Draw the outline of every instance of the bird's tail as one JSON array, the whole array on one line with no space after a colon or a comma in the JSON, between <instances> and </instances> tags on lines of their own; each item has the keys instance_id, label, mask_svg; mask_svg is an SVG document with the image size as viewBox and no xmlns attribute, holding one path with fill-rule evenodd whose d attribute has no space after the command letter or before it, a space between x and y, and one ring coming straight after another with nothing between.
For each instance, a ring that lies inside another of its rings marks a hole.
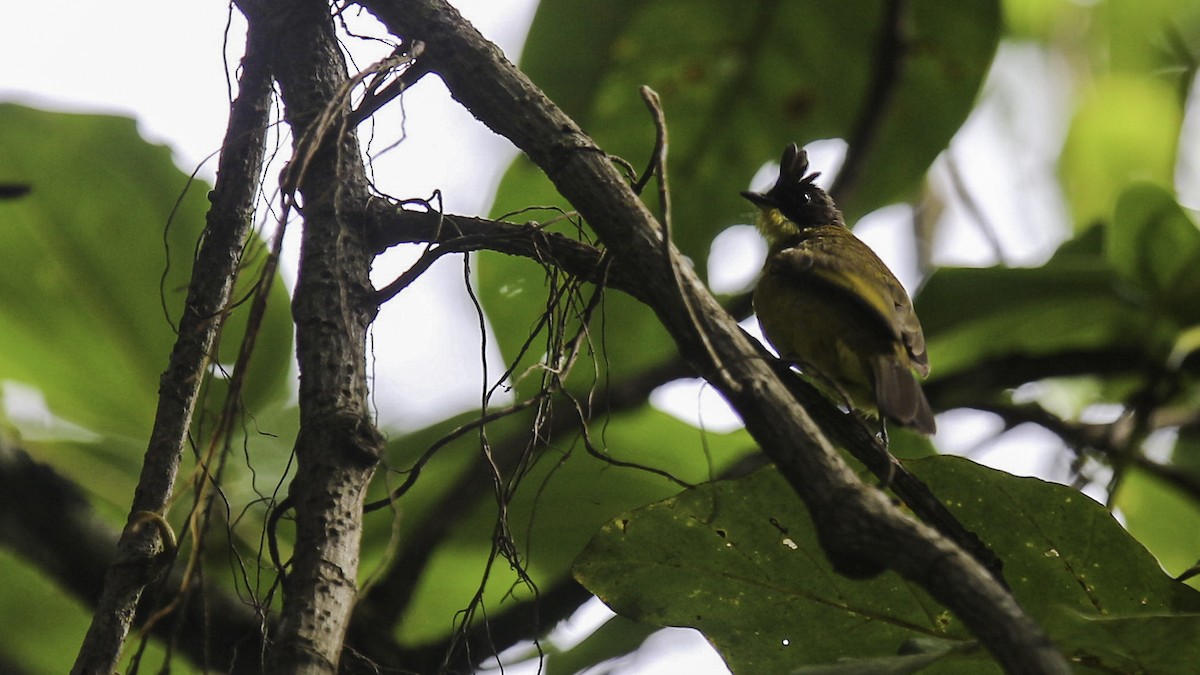
<instances>
[{"instance_id":1,"label":"bird's tail","mask_svg":"<svg viewBox=\"0 0 1200 675\"><path fill-rule=\"evenodd\" d=\"M871 368L875 383L876 404L881 414L904 426L912 428L930 436L936 432L936 424L932 410L914 373L889 354L871 359Z\"/></svg>"}]
</instances>

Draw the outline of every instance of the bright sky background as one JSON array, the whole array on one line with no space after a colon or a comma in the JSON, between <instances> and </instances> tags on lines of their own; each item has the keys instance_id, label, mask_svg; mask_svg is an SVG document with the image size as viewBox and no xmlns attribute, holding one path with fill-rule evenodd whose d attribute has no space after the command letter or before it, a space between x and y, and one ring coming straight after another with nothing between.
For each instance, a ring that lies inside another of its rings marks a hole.
<instances>
[{"instance_id":1,"label":"bright sky background","mask_svg":"<svg viewBox=\"0 0 1200 675\"><path fill-rule=\"evenodd\" d=\"M55 3L9 2L0 29L0 100L60 110L134 115L145 137L172 147L181 168L212 180L217 151L225 130L229 96L227 74L237 66L244 29L239 15L220 3L135 0L114 5L90 0L64 0ZM1038 264L1067 233L1065 207L1054 186L1054 165L1067 127L1071 88L1067 66L1035 46L1004 46L980 106L949 149L968 188L994 225L1009 264ZM456 258L442 262L385 308L375 326L375 393L382 423L395 429L412 428L477 405L480 387L478 326L463 286L461 262ZM425 197L440 188L448 213L484 214L499 176L516 151L454 103L434 76L429 78L379 116L373 148L386 148L405 134L405 141L375 160L375 181L396 197ZM962 453L987 442L986 451L971 456L1018 474L1062 475L1063 468L1047 465L1059 442L1047 433L1009 434L996 443L987 440L999 430L994 419L962 410L939 416L939 446ZM536 0L453 0L456 7L516 61ZM878 251L910 289L917 283L912 242L896 236L898 220L909 218L908 207L895 206L868 216L855 231ZM765 248L751 228L742 227L720 238L714 282L731 289L752 282ZM702 415L709 429L737 424L714 393L696 384L677 383L654 396L654 403L690 420ZM997 255L976 226L963 226L935 245L935 261L944 264L991 264ZM830 177L843 151L839 141L811 145L814 167ZM416 257L412 249L388 255L376 265L376 281L382 286ZM752 178L731 177L730 190L770 183L773 169ZM383 54L361 52L368 43L350 42L360 68ZM621 672L654 672L653 655ZM949 185L945 158L934 167L933 180ZM948 216L971 222L952 201ZM695 637L686 639L684 651L696 652ZM493 349L493 374L503 369Z\"/></svg>"}]
</instances>

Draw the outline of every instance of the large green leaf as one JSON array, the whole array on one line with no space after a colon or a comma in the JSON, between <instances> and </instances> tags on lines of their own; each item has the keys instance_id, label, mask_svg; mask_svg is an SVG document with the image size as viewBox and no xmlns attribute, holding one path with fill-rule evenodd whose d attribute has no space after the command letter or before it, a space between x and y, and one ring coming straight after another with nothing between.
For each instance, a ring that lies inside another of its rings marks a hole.
<instances>
[{"instance_id":1,"label":"large green leaf","mask_svg":"<svg viewBox=\"0 0 1200 675\"><path fill-rule=\"evenodd\" d=\"M109 116L50 113L14 105L0 105L0 181L31 184L32 192L22 199L0 201L0 379L16 380L41 390L53 414L103 435L143 438L148 434L157 401L158 383L175 337L164 311L177 321L184 299L197 240L204 224L208 186L190 179L173 165L168 148L148 144L138 136L134 120ZM260 337L247 392L251 403L281 398L290 361L291 328L285 289L277 282L272 306ZM241 336L234 331L224 336L222 353L232 354ZM261 253L260 242L250 246Z\"/></svg>"},{"instance_id":2,"label":"large green leaf","mask_svg":"<svg viewBox=\"0 0 1200 675\"><path fill-rule=\"evenodd\" d=\"M1171 193L1152 183L1135 183L1122 192L1117 202L1112 226L1107 228L1106 254L1113 267L1129 280L1139 285L1150 298L1149 304L1175 318L1182 326L1200 322L1200 305L1195 301L1200 295L1200 230L1179 205Z\"/></svg>"},{"instance_id":3,"label":"large green leaf","mask_svg":"<svg viewBox=\"0 0 1200 675\"><path fill-rule=\"evenodd\" d=\"M675 494L682 488L662 476L635 468L616 466L589 454L575 433L568 432L530 459L519 486L505 505L512 535L533 580L543 589L566 577L572 561L595 530L613 515ZM444 638L456 613L465 607L483 579L498 512L496 492L491 488L455 496L472 505L468 515L456 523L445 541L416 541L406 535L412 526L426 518L446 518L445 514L432 508L462 471L485 471L478 435L470 434L442 451L413 487L396 505L401 514L399 538L400 547L439 547L420 581L415 600L405 615L400 637L406 642L422 642ZM704 433L662 413L646 408L593 425L590 436L597 449L612 459L670 471L675 477L693 484L709 480L753 447L744 430L728 434ZM492 570L485 598L490 614L512 602L531 599L525 590L509 597L516 579L503 560ZM364 538L364 570L370 570L382 552L392 522L386 511L368 516L368 533ZM489 427L488 438L494 449L514 437L523 442L521 424L528 424L528 418L519 416ZM420 453L450 426L396 440L393 446L409 456ZM395 461L397 468L408 466L412 459ZM391 476L392 485L404 477Z\"/></svg>"},{"instance_id":4,"label":"large green leaf","mask_svg":"<svg viewBox=\"0 0 1200 675\"><path fill-rule=\"evenodd\" d=\"M1038 268L941 268L932 275L918 297L917 306L925 331L934 379L952 375L988 359L1013 355L1044 356L1054 353L1135 345L1169 345L1173 332L1164 327L1161 336L1150 332L1157 325L1149 319L1149 313L1123 290L1118 274L1096 259Z\"/></svg>"},{"instance_id":5,"label":"large green leaf","mask_svg":"<svg viewBox=\"0 0 1200 675\"><path fill-rule=\"evenodd\" d=\"M637 89L646 83L661 95L669 127L669 167L673 204L673 238L703 275L712 239L727 226L749 219L751 208L738 194L765 162L776 159L787 142L851 136L856 123L875 102L869 94L884 14L881 3L860 0L844 3L759 1L750 3L680 0L595 7L553 0L541 3L522 58L522 66L552 98L558 99L607 152L626 158L639 170L648 162L655 131ZM929 165L965 119L997 45L999 30L998 2L985 0L948 6L928 1L913 3L903 25L907 47L893 94L882 113L875 142L861 149L867 155L857 189L841 204L851 219L884 204L911 196ZM490 254L479 258L480 295L505 356L513 358L547 303L543 270L525 260ZM606 366L619 376L661 359L672 349L653 314L622 298L609 301L604 334L609 338ZM536 167L523 157L516 159L503 180L492 212L496 215L523 213L519 218L549 220L554 211L526 212L530 206L570 208ZM556 229L574 234L580 224L563 220ZM542 356L537 349L520 371ZM652 195L646 202L656 211L658 202Z\"/></svg>"},{"instance_id":6,"label":"large green leaf","mask_svg":"<svg viewBox=\"0 0 1200 675\"><path fill-rule=\"evenodd\" d=\"M839 3L762 1L747 3L683 0L630 4L602 10L556 0L541 3L521 64L552 97L562 95L570 113L609 151L644 167L655 134L637 92L643 83L660 92L670 128L671 174L679 246L701 263L712 236L750 210L736 193L765 161L776 158L786 141L849 136L864 107L881 103L871 98L871 83L885 18L882 4L865 0ZM841 206L853 217L908 194L968 114L999 40L999 2L981 1L950 6L927 1L914 3L903 24L905 47L893 99L885 103L877 142L869 148L860 190ZM525 199L533 172L521 171L502 185L496 211L503 212L545 202ZM575 59L591 64L582 73L562 65Z\"/></svg>"},{"instance_id":7,"label":"large green leaf","mask_svg":"<svg viewBox=\"0 0 1200 675\"><path fill-rule=\"evenodd\" d=\"M735 673L786 672L803 664L831 664L844 656L890 658L924 640L964 643L971 638L960 621L919 589L891 573L861 583L835 575L819 548L806 511L787 484L770 468L743 480L709 484L613 520L598 533L576 563L576 577L621 615L656 625L690 625L706 633ZM1195 619L1185 613L1200 610L1200 594L1166 576L1152 556L1123 530L1103 507L1069 488L997 472L959 458L937 457L908 463L959 518L995 550L1005 563L1005 575L1020 603L1072 657L1096 664L1127 663L1127 654L1186 649L1191 659L1200 658L1197 642L1171 644L1171 630L1140 630L1137 650L1095 620L1120 618L1132 625L1163 622L1187 634L1195 633ZM998 672L977 651L942 649L945 672Z\"/></svg>"},{"instance_id":8,"label":"large green leaf","mask_svg":"<svg viewBox=\"0 0 1200 675\"><path fill-rule=\"evenodd\" d=\"M1170 84L1145 76L1111 75L1101 79L1092 86L1078 107L1066 140L1060 166L1062 181L1079 230L1111 214L1117 196L1133 180L1149 180L1168 188L1173 182L1182 111L1182 105Z\"/></svg>"}]
</instances>

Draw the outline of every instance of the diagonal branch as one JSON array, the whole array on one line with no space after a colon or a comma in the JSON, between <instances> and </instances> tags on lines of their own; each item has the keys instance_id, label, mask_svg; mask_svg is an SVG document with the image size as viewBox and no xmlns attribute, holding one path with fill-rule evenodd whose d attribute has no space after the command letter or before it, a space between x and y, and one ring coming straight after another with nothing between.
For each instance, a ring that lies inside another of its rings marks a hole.
<instances>
[{"instance_id":1,"label":"diagonal branch","mask_svg":"<svg viewBox=\"0 0 1200 675\"><path fill-rule=\"evenodd\" d=\"M113 560L114 545L119 535L91 507L79 487L49 467L33 460L22 450L0 440L0 542L34 564L56 583L85 604L95 606L103 591L106 570ZM223 672L250 674L261 672L260 658L265 620L235 596L210 587L206 589L203 603L193 603L185 610L153 626L154 635L172 640L194 664L207 664ZM162 588L179 588L183 576L176 571L162 583ZM145 602L136 617L142 618Z\"/></svg>"},{"instance_id":2,"label":"diagonal branch","mask_svg":"<svg viewBox=\"0 0 1200 675\"><path fill-rule=\"evenodd\" d=\"M251 21L239 85L240 91L231 111L202 242L194 264L188 296L169 363L160 380L159 400L154 424L131 509L131 524L138 513L163 514L169 503L209 355L224 318L246 238L252 227L253 206L262 169L271 93L270 73L262 49L262 35ZM123 532L92 621L73 668L72 673L113 673L144 587L153 580L154 560L161 548L154 529L130 527Z\"/></svg>"},{"instance_id":3,"label":"diagonal branch","mask_svg":"<svg viewBox=\"0 0 1200 675\"><path fill-rule=\"evenodd\" d=\"M1006 589L970 556L930 528L903 514L876 490L861 483L745 335L705 289L677 250L663 239L663 231L591 139L451 7L437 0L362 0L363 4L396 35L424 42L432 71L439 74L455 99L496 132L507 137L537 163L598 234L616 260L625 260L647 289L647 299L685 357L740 413L749 431L778 466L813 514L819 537L835 568L850 576L867 576L891 567L952 609L1006 669L1031 673L1067 673L1068 665L1046 635L1026 616Z\"/></svg>"},{"instance_id":4,"label":"diagonal branch","mask_svg":"<svg viewBox=\"0 0 1200 675\"><path fill-rule=\"evenodd\" d=\"M910 9L908 0L887 0L871 69L872 75L857 118L847 140L848 148L845 160L829 192L837 204L848 203L857 186L866 162L870 158L880 131L889 112L901 79L901 73L909 57L909 17Z\"/></svg>"}]
</instances>

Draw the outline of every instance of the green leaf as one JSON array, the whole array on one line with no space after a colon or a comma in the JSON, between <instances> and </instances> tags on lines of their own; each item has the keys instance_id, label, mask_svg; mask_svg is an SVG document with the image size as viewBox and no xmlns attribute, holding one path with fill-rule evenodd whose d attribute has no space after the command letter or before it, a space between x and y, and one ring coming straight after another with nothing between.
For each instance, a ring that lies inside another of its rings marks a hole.
<instances>
[{"instance_id":1,"label":"green leaf","mask_svg":"<svg viewBox=\"0 0 1200 675\"><path fill-rule=\"evenodd\" d=\"M985 360L1014 355L1043 356L1057 353L1123 347L1142 350L1148 359L1163 359L1179 343L1180 331L1200 321L1200 308L1194 300L1200 295L1200 232L1170 193L1151 183L1136 183L1121 194L1111 223L1097 224L1062 245L1049 262L1038 268L940 268L932 274L916 299L927 341L934 378L947 376Z\"/></svg>"},{"instance_id":2,"label":"green leaf","mask_svg":"<svg viewBox=\"0 0 1200 675\"><path fill-rule=\"evenodd\" d=\"M611 0L584 8L576 3L549 0L540 2L519 61L525 74L567 113L579 121L585 121L596 89L611 66L610 60L596 56L611 54L641 2L637 0Z\"/></svg>"},{"instance_id":3,"label":"green leaf","mask_svg":"<svg viewBox=\"0 0 1200 675\"><path fill-rule=\"evenodd\" d=\"M1061 644L1068 646L1070 657L1090 672L1109 673L1149 673L1178 674L1194 672L1200 652L1195 646L1200 643L1200 617L1195 614L1175 615L1150 615L1099 617L1095 616L1077 617L1071 622L1063 622L1055 636Z\"/></svg>"},{"instance_id":4,"label":"green leaf","mask_svg":"<svg viewBox=\"0 0 1200 675\"><path fill-rule=\"evenodd\" d=\"M595 530L615 514L676 494L681 486L661 476L636 468L617 466L589 454L573 429L552 439L548 449L529 457L519 479L522 484L511 494L505 508L511 533L534 582L543 589L567 577L571 563ZM441 541L416 541L409 535L422 519L446 517L434 507L461 473L484 471L478 434L470 434L442 450L423 472L411 491L395 504L400 514L399 546L437 547L404 620L399 637L407 643L419 643L443 638L452 627L447 618L465 607L479 586L490 551L498 513L496 492L491 488L453 497L473 504L468 512ZM614 460L670 471L673 476L693 484L709 480L754 447L745 431L723 434L702 431L648 407L613 416L590 431L596 449ZM515 416L488 427L489 444L495 453L525 449L531 424L527 416ZM386 510L368 515L364 537L363 570L370 570L383 556L392 519ZM510 597L516 578L502 561L493 568L485 596L490 613L511 602L531 600L525 589ZM410 457L421 452L453 425L442 425L388 444ZM412 460L393 458L388 461L396 469L408 468ZM393 488L404 476L386 477ZM571 414L563 409L554 415Z\"/></svg>"},{"instance_id":5,"label":"green leaf","mask_svg":"<svg viewBox=\"0 0 1200 675\"><path fill-rule=\"evenodd\" d=\"M698 627L716 645L734 672L785 672L802 665L833 664L846 655L864 659L899 655L910 640L931 638L965 646L971 639L961 622L917 588L890 572L867 582L853 582L834 574L816 542L805 508L778 474L769 468L746 479L705 485L613 520L596 535L576 563L575 576L620 614L655 625L680 625ZM1125 532L1100 505L1070 489L1034 479L1016 478L955 457L937 457L908 463L961 520L993 548L1005 562L1005 575L1022 606L1075 658L1105 661L1115 658L1127 645L1104 642L1087 629L1093 617L1168 617L1200 609L1200 594L1164 575L1154 558ZM977 656L956 653L945 657L953 669L938 672L996 672Z\"/></svg>"},{"instance_id":6,"label":"green leaf","mask_svg":"<svg viewBox=\"0 0 1200 675\"><path fill-rule=\"evenodd\" d=\"M69 673L79 649L80 636L87 632L92 611L79 600L63 593L61 588L45 577L29 562L13 555L10 551L0 548L0 574L5 580L5 592L0 595L0 615L19 618L5 622L5 629L0 632L0 652L4 657L3 662L24 667L18 672L37 673ZM161 642L151 639L144 653L140 654L142 669L157 669L160 664L170 663L170 672L185 675L202 672L188 661L177 656L169 657ZM132 659L139 656L138 650L132 647L125 649L119 670L125 673ZM136 632L129 642L137 643Z\"/></svg>"},{"instance_id":7,"label":"green leaf","mask_svg":"<svg viewBox=\"0 0 1200 675\"><path fill-rule=\"evenodd\" d=\"M867 658L849 658L841 659L835 664L826 664L800 667L791 670L789 675L906 675L919 672L928 673L942 661L950 661L950 667L962 669L963 659L953 659L948 657L976 655L982 648L975 642L954 642L927 638L908 642L902 654L894 656ZM982 662L979 667L986 667Z\"/></svg>"},{"instance_id":8,"label":"green leaf","mask_svg":"<svg viewBox=\"0 0 1200 675\"><path fill-rule=\"evenodd\" d=\"M712 238L732 224L750 221L752 209L738 194L766 162L776 160L787 142L850 137L865 107L879 104L871 98L871 78L884 20L882 4L865 0L846 2L733 3L687 0L591 6L557 0L541 2L522 57L522 67L596 139L604 151L625 158L640 172L650 158L656 132L637 90L647 84L661 95L669 129L669 167L675 242L704 275ZM893 95L886 105L875 141L868 148L857 190L840 205L851 219L915 191L926 168L946 145L968 114L999 41L999 2L988 0L969 5L914 2L904 24L907 47ZM547 283L542 268L528 261L497 255L479 255L479 293L505 357L513 360L545 307ZM604 366L617 378L664 359L674 349L652 313L625 298L609 298L603 334L609 337ZM571 210L538 168L523 156L514 161L501 183L492 215L517 214L523 219L552 220L554 210L528 212L529 207ZM516 370L523 373L543 356L544 337ZM573 235L581 225L562 221L551 228ZM657 211L657 199L647 196L647 203ZM532 382L518 385L526 395Z\"/></svg>"},{"instance_id":9,"label":"green leaf","mask_svg":"<svg viewBox=\"0 0 1200 675\"><path fill-rule=\"evenodd\" d=\"M774 470L763 470L744 480L708 484L613 520L596 535L575 564L575 577L621 615L658 626L675 625L697 627L711 640L734 672L785 672L804 664L831 663L843 656L887 656L912 637L938 636L947 639L967 640L965 632L926 600L914 604L911 591L889 573L887 583L856 584L835 574L820 551L798 498Z\"/></svg>"},{"instance_id":10,"label":"green leaf","mask_svg":"<svg viewBox=\"0 0 1200 675\"><path fill-rule=\"evenodd\" d=\"M1067 256L1040 268L940 268L931 276L915 302L925 333L934 379L954 374L985 360L1011 355L1043 356L1060 352L1141 345L1150 353L1168 350L1173 341L1174 327L1157 324L1142 305L1143 295L1128 292L1120 278L1104 261L1076 256Z\"/></svg>"},{"instance_id":11,"label":"green leaf","mask_svg":"<svg viewBox=\"0 0 1200 675\"><path fill-rule=\"evenodd\" d=\"M1171 193L1156 185L1148 183L1135 183L1122 192L1118 199L1112 225L1106 229L1107 235L1106 248L1107 256L1113 267L1129 280L1141 286L1151 295L1153 304L1170 312L1181 324L1186 325L1200 321L1200 309L1195 301L1200 294L1200 230L1179 205Z\"/></svg>"},{"instance_id":12,"label":"green leaf","mask_svg":"<svg viewBox=\"0 0 1200 675\"><path fill-rule=\"evenodd\" d=\"M1100 28L1092 32L1093 48L1106 55L1108 65L1116 72L1136 74L1157 79L1178 79L1171 85L1184 91L1194 72L1186 69L1189 65L1194 69L1195 56L1185 48L1181 51L1177 45L1192 45L1200 27L1200 8L1190 0L1142 0L1135 3L1119 2L1097 3L1093 19Z\"/></svg>"},{"instance_id":13,"label":"green leaf","mask_svg":"<svg viewBox=\"0 0 1200 675\"><path fill-rule=\"evenodd\" d=\"M1169 574L1178 575L1197 563L1200 553L1196 546L1195 533L1200 530L1200 507L1194 498L1142 469L1132 467L1124 469L1113 503L1121 514L1129 531L1155 555ZM1187 467L1171 466L1175 470L1187 472Z\"/></svg>"},{"instance_id":14,"label":"green leaf","mask_svg":"<svg viewBox=\"0 0 1200 675\"><path fill-rule=\"evenodd\" d=\"M1079 228L1085 227L1111 213L1116 198L1132 180L1148 180L1165 187L1172 186L1182 113L1179 98L1168 84L1151 78L1126 75L1112 75L1098 79L1078 108L1067 137L1060 164L1064 188Z\"/></svg>"},{"instance_id":15,"label":"green leaf","mask_svg":"<svg viewBox=\"0 0 1200 675\"><path fill-rule=\"evenodd\" d=\"M163 308L176 321L182 306L197 240L204 224L208 187L176 169L167 148L148 144L138 136L134 120L109 116L50 113L14 105L0 105L0 181L30 183L33 191L21 199L0 202L0 376L40 389L53 414L103 435L144 438L149 432L157 401L159 375L165 368L175 336ZM260 337L248 393L253 403L283 397L290 357L291 325L285 290L277 283L273 306ZM225 351L236 347L241 336L231 331L223 337Z\"/></svg>"},{"instance_id":16,"label":"green leaf","mask_svg":"<svg viewBox=\"0 0 1200 675\"><path fill-rule=\"evenodd\" d=\"M849 136L865 105L875 105L870 77L885 22L881 4L862 0L852 2L732 3L686 0L620 4L599 9L558 0L547 0L540 5L520 65L610 152L626 158L640 169L649 159L655 132L637 90L647 84L661 94L670 132L670 174L675 206L676 242L702 269L709 242L719 231L751 211L737 193L766 161L774 160L787 142ZM876 142L870 147L859 191L841 206L853 218L914 191L922 174L965 119L999 42L999 2L987 1L964 6L914 2L904 24L906 47L893 99L887 102ZM549 190L533 187L541 178L520 159L502 184L495 212L509 212L531 204L548 204ZM579 62L580 70L563 66Z\"/></svg>"},{"instance_id":17,"label":"green leaf","mask_svg":"<svg viewBox=\"0 0 1200 675\"><path fill-rule=\"evenodd\" d=\"M478 255L478 289L496 339L506 359L516 359L521 349L528 349L514 370L516 391L520 397L531 396L540 389L549 339L567 340L579 330L580 319L596 288L587 283L576 293L562 293L569 279L560 274L549 277L544 269L530 261L484 251ZM608 291L594 313L589 330L589 339L569 381L576 392L590 389L600 382L631 377L675 354L674 344L656 316L650 309L623 293ZM542 318L548 311L548 299L556 296L554 319L548 326L542 325Z\"/></svg>"}]
</instances>

